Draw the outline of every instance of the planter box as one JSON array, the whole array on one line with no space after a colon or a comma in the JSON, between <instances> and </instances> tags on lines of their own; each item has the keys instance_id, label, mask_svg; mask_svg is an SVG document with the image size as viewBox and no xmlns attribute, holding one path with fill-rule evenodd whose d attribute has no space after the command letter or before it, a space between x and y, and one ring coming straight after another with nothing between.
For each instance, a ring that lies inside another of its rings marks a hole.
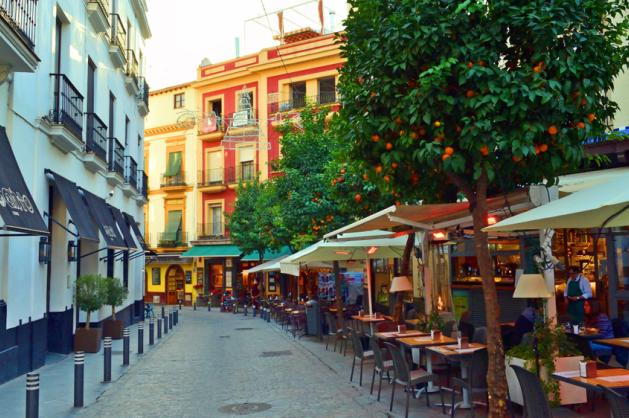
<instances>
[{"instance_id":1,"label":"planter box","mask_svg":"<svg viewBox=\"0 0 629 418\"><path fill-rule=\"evenodd\" d=\"M115 340L122 339L123 335L124 324L122 320L113 320L109 319L102 322L102 334L103 338L106 337L110 337Z\"/></svg>"},{"instance_id":2,"label":"planter box","mask_svg":"<svg viewBox=\"0 0 629 418\"><path fill-rule=\"evenodd\" d=\"M100 328L92 328L88 329L84 328L77 328L75 333L74 340L74 351L83 351L89 353L97 353L100 349L102 334Z\"/></svg>"},{"instance_id":3,"label":"planter box","mask_svg":"<svg viewBox=\"0 0 629 418\"><path fill-rule=\"evenodd\" d=\"M510 357L506 357L506 373L509 392L511 401L519 405L523 405L522 391L514 371L509 365L516 365L526 368L525 364L526 360L520 358ZM564 382L560 382L560 405L582 404L587 402L587 391L583 388L568 384ZM555 359L555 371L562 371L579 370L579 361L583 360L583 356L572 356L570 357L560 357ZM540 375L545 376L545 368L542 367Z\"/></svg>"}]
</instances>

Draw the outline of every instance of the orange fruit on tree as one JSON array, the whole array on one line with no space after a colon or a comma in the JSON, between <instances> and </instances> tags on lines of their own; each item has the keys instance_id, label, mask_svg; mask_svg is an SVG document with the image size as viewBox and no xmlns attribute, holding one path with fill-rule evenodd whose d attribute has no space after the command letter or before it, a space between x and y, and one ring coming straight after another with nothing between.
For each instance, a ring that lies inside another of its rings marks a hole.
<instances>
[{"instance_id":1,"label":"orange fruit on tree","mask_svg":"<svg viewBox=\"0 0 629 418\"><path fill-rule=\"evenodd\" d=\"M371 138L373 142L379 142L380 138L381 137L377 134L372 134Z\"/></svg>"},{"instance_id":2,"label":"orange fruit on tree","mask_svg":"<svg viewBox=\"0 0 629 418\"><path fill-rule=\"evenodd\" d=\"M399 132L399 136L404 136L406 133L406 131L404 130L400 130Z\"/></svg>"},{"instance_id":3,"label":"orange fruit on tree","mask_svg":"<svg viewBox=\"0 0 629 418\"><path fill-rule=\"evenodd\" d=\"M587 104L587 101L585 97L581 99L581 105L584 106Z\"/></svg>"},{"instance_id":4,"label":"orange fruit on tree","mask_svg":"<svg viewBox=\"0 0 629 418\"><path fill-rule=\"evenodd\" d=\"M466 95L467 98L473 98L475 96L475 92L474 91L470 89L471 90L467 90Z\"/></svg>"},{"instance_id":5,"label":"orange fruit on tree","mask_svg":"<svg viewBox=\"0 0 629 418\"><path fill-rule=\"evenodd\" d=\"M441 127L442 125L441 121L438 120L434 122L434 126L437 128Z\"/></svg>"},{"instance_id":6,"label":"orange fruit on tree","mask_svg":"<svg viewBox=\"0 0 629 418\"><path fill-rule=\"evenodd\" d=\"M486 156L490 155L489 154L489 149L487 145L482 145L479 150L481 154L481 155Z\"/></svg>"},{"instance_id":7,"label":"orange fruit on tree","mask_svg":"<svg viewBox=\"0 0 629 418\"><path fill-rule=\"evenodd\" d=\"M377 96L377 93L372 91L370 94L370 98L371 97L373 98Z\"/></svg>"},{"instance_id":8,"label":"orange fruit on tree","mask_svg":"<svg viewBox=\"0 0 629 418\"><path fill-rule=\"evenodd\" d=\"M534 146L534 151L537 156L541 151L540 148L536 143Z\"/></svg>"},{"instance_id":9,"label":"orange fruit on tree","mask_svg":"<svg viewBox=\"0 0 629 418\"><path fill-rule=\"evenodd\" d=\"M391 164L391 168L393 169L397 169L398 167L398 163L396 162L392 162Z\"/></svg>"},{"instance_id":10,"label":"orange fruit on tree","mask_svg":"<svg viewBox=\"0 0 629 418\"><path fill-rule=\"evenodd\" d=\"M390 142L387 142L386 146L386 150L392 150L393 146L394 145Z\"/></svg>"},{"instance_id":11,"label":"orange fruit on tree","mask_svg":"<svg viewBox=\"0 0 629 418\"><path fill-rule=\"evenodd\" d=\"M558 133L558 129L555 125L551 125L548 129L547 132L551 135L556 135Z\"/></svg>"},{"instance_id":12,"label":"orange fruit on tree","mask_svg":"<svg viewBox=\"0 0 629 418\"><path fill-rule=\"evenodd\" d=\"M450 155L446 154L443 154L441 158L442 158L442 161L444 161L448 159L449 157L450 159Z\"/></svg>"},{"instance_id":13,"label":"orange fruit on tree","mask_svg":"<svg viewBox=\"0 0 629 418\"><path fill-rule=\"evenodd\" d=\"M585 127L585 123L581 121L579 122L578 122L576 126L577 126L578 129L584 129Z\"/></svg>"},{"instance_id":14,"label":"orange fruit on tree","mask_svg":"<svg viewBox=\"0 0 629 418\"><path fill-rule=\"evenodd\" d=\"M402 121L401 117L398 116L395 118L395 122L397 125L401 125Z\"/></svg>"},{"instance_id":15,"label":"orange fruit on tree","mask_svg":"<svg viewBox=\"0 0 629 418\"><path fill-rule=\"evenodd\" d=\"M367 173L363 174L363 180L368 181L369 177Z\"/></svg>"},{"instance_id":16,"label":"orange fruit on tree","mask_svg":"<svg viewBox=\"0 0 629 418\"><path fill-rule=\"evenodd\" d=\"M444 150L445 154L449 155L450 156L454 154L454 148L449 146L446 146Z\"/></svg>"},{"instance_id":17,"label":"orange fruit on tree","mask_svg":"<svg viewBox=\"0 0 629 418\"><path fill-rule=\"evenodd\" d=\"M548 144L544 143L540 145L539 148L542 153L546 152L548 149Z\"/></svg>"},{"instance_id":18,"label":"orange fruit on tree","mask_svg":"<svg viewBox=\"0 0 629 418\"><path fill-rule=\"evenodd\" d=\"M390 177L387 175L386 175L383 177L384 181L388 183L390 181Z\"/></svg>"},{"instance_id":19,"label":"orange fruit on tree","mask_svg":"<svg viewBox=\"0 0 629 418\"><path fill-rule=\"evenodd\" d=\"M418 134L415 132L411 132L410 135L411 139L415 140L416 139L418 138Z\"/></svg>"},{"instance_id":20,"label":"orange fruit on tree","mask_svg":"<svg viewBox=\"0 0 629 418\"><path fill-rule=\"evenodd\" d=\"M362 197L361 194L355 194L354 199L357 203L360 203L362 201Z\"/></svg>"},{"instance_id":21,"label":"orange fruit on tree","mask_svg":"<svg viewBox=\"0 0 629 418\"><path fill-rule=\"evenodd\" d=\"M478 63L478 65L483 67L486 66L486 62L483 60L479 60Z\"/></svg>"},{"instance_id":22,"label":"orange fruit on tree","mask_svg":"<svg viewBox=\"0 0 629 418\"><path fill-rule=\"evenodd\" d=\"M592 123L593 123L596 118L595 114L593 113L589 113L587 116L589 122Z\"/></svg>"},{"instance_id":23,"label":"orange fruit on tree","mask_svg":"<svg viewBox=\"0 0 629 418\"><path fill-rule=\"evenodd\" d=\"M381 165L377 165L375 168L376 173L381 173L382 171L382 167Z\"/></svg>"},{"instance_id":24,"label":"orange fruit on tree","mask_svg":"<svg viewBox=\"0 0 629 418\"><path fill-rule=\"evenodd\" d=\"M411 181L414 185L418 183L419 181L419 176L415 171L411 176Z\"/></svg>"},{"instance_id":25,"label":"orange fruit on tree","mask_svg":"<svg viewBox=\"0 0 629 418\"><path fill-rule=\"evenodd\" d=\"M473 68L474 64L473 61L471 61L467 63L467 68L469 69Z\"/></svg>"},{"instance_id":26,"label":"orange fruit on tree","mask_svg":"<svg viewBox=\"0 0 629 418\"><path fill-rule=\"evenodd\" d=\"M343 167L340 171L341 174L345 174L346 173L346 169L344 168Z\"/></svg>"},{"instance_id":27,"label":"orange fruit on tree","mask_svg":"<svg viewBox=\"0 0 629 418\"><path fill-rule=\"evenodd\" d=\"M426 131L424 127L420 127L418 131L419 135L422 136L426 135Z\"/></svg>"},{"instance_id":28,"label":"orange fruit on tree","mask_svg":"<svg viewBox=\"0 0 629 418\"><path fill-rule=\"evenodd\" d=\"M401 204L401 202L396 200L395 203L396 206L400 206Z\"/></svg>"},{"instance_id":29,"label":"orange fruit on tree","mask_svg":"<svg viewBox=\"0 0 629 418\"><path fill-rule=\"evenodd\" d=\"M514 156L516 155L512 156L512 160L515 162L519 162L523 159L522 158L521 156Z\"/></svg>"}]
</instances>

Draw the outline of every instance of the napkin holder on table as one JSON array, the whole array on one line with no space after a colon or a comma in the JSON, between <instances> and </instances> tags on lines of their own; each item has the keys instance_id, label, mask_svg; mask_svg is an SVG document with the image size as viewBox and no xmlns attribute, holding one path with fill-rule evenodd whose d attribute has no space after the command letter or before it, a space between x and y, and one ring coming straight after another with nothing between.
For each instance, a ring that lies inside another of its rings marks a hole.
<instances>
[{"instance_id":1,"label":"napkin holder on table","mask_svg":"<svg viewBox=\"0 0 629 418\"><path fill-rule=\"evenodd\" d=\"M466 349L470 347L468 338L466 337L458 337L457 342L457 348L460 349Z\"/></svg>"},{"instance_id":2,"label":"napkin holder on table","mask_svg":"<svg viewBox=\"0 0 629 418\"><path fill-rule=\"evenodd\" d=\"M441 331L439 330L431 330L431 339L433 340L442 338L441 337Z\"/></svg>"},{"instance_id":3,"label":"napkin holder on table","mask_svg":"<svg viewBox=\"0 0 629 418\"><path fill-rule=\"evenodd\" d=\"M597 366L595 361L588 360L586 361L580 361L579 364L579 373L580 377L590 378L594 378L597 377Z\"/></svg>"}]
</instances>

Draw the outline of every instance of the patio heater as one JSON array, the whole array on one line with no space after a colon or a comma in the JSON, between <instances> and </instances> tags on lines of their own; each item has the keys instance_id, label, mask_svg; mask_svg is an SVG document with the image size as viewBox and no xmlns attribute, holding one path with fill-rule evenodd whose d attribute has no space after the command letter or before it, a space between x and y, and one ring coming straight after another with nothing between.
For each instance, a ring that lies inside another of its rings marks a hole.
<instances>
[{"instance_id":1,"label":"patio heater","mask_svg":"<svg viewBox=\"0 0 629 418\"><path fill-rule=\"evenodd\" d=\"M535 309L537 312L537 299L548 299L552 297L552 294L549 290L543 275L539 274L522 274L517 282L515 290L513 294L513 298L533 299L535 302ZM539 379L539 362L538 341L534 330L533 346L536 365L537 376Z\"/></svg>"}]
</instances>

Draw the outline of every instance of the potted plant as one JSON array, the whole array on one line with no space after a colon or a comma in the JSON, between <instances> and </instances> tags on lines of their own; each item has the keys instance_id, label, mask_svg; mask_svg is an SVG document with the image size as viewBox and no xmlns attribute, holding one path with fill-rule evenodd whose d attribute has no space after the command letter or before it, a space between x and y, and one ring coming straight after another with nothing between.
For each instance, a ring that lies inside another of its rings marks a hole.
<instances>
[{"instance_id":1,"label":"potted plant","mask_svg":"<svg viewBox=\"0 0 629 418\"><path fill-rule=\"evenodd\" d=\"M117 320L115 308L123 303L127 297L128 291L122 284L120 280L116 278L109 278L104 279L105 285L104 305L111 305L112 311L111 317L103 322L103 337L110 337L113 339L122 339L124 324L122 320Z\"/></svg>"},{"instance_id":2,"label":"potted plant","mask_svg":"<svg viewBox=\"0 0 629 418\"><path fill-rule=\"evenodd\" d=\"M533 336L537 338L537 346L539 362L539 373L542 384L550 403L555 406L560 405L578 404L587 402L587 394L585 389L572 385L561 383L551 377L551 373L563 371L579 370L579 361L583 360L583 356L576 347L568 338L562 326L551 325L550 321L536 323ZM537 374L537 363L535 355L535 344L530 341L525 341L506 352L506 369L507 379L511 401L523 405L523 399L521 389L515 373L509 365L517 365L525 368Z\"/></svg>"},{"instance_id":3,"label":"potted plant","mask_svg":"<svg viewBox=\"0 0 629 418\"><path fill-rule=\"evenodd\" d=\"M105 289L102 276L95 274L80 276L76 282L76 297L78 309L86 312L85 328L77 328L74 337L74 350L92 353L98 352L100 348L100 342L102 337L100 328L90 328L91 313L100 309L103 305Z\"/></svg>"}]
</instances>

